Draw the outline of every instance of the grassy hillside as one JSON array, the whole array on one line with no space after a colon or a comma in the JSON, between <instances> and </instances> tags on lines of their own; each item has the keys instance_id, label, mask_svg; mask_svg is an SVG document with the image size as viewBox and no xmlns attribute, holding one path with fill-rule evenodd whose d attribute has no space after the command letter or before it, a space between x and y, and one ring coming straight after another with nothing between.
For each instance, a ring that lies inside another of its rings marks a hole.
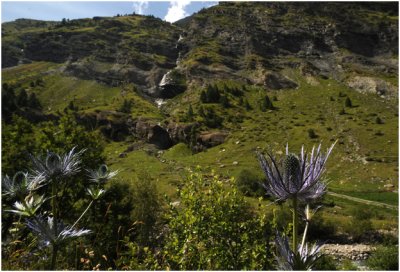
<instances>
[{"instance_id":1,"label":"grassy hillside","mask_svg":"<svg viewBox=\"0 0 400 272\"><path fill-rule=\"evenodd\" d=\"M182 141L165 150L160 150L148 143L148 138L129 134L115 141L108 136L105 152L107 163L114 169L119 169L121 179L130 180L140 171L148 172L162 192L174 198L176 189L181 183L189 168L199 165L206 172L213 169L225 178L238 177L243 170L248 169L261 179L263 175L254 154L256 150L270 150L275 154L283 154L286 144L296 154L303 144L308 150L322 142L324 149L338 141L329 160L325 176L329 181L329 191L398 206L398 82L397 51L392 48L398 34L391 34L399 17L384 5L374 10L369 7L354 5L351 9L333 12L320 5L315 8L305 5L300 11L306 17L296 16L296 4L258 4L255 10L250 3L231 4L226 3L203 11L174 25L146 16L128 16L74 20L62 23L21 21L3 25L3 54L10 58L8 67L27 57L32 63L2 69L2 82L38 95L45 114L60 114L72 102L77 108L77 116L84 117L104 114L112 126L113 122L127 126L125 121L146 118L166 129L168 124L188 125L196 124L197 134L223 131L228 136L222 144L207 148L200 152L192 152L188 143ZM158 106L150 90L156 90L163 76L172 69L179 72L186 90ZM324 212L324 217L332 222L340 220L342 231L346 231L345 222L352 214L353 208L362 205L328 195L323 202L330 205ZM389 229L397 226L397 211L373 207L373 227ZM362 92L350 87L349 81L361 76L378 84L383 79L386 93ZM349 28L357 22L353 29L359 34L369 33L371 40L362 44L354 44ZM226 100L202 101L201 95L212 87ZM328 40L333 35L323 32L326 27L341 33L337 40ZM375 37L380 26L387 38ZM266 95L274 107L265 107ZM120 110L125 103L131 103L127 111ZM285 35L278 35L283 28L288 30ZM180 33L183 41L177 43ZM188 116L190 106L194 113ZM257 199L249 198L255 205Z\"/></svg>"}]
</instances>

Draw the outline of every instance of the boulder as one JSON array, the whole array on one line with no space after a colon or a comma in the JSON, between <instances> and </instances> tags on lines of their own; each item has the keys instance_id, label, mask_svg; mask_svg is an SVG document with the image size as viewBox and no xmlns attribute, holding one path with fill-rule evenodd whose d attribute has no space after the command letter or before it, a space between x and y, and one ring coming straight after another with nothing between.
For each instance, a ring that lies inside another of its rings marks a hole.
<instances>
[{"instance_id":1,"label":"boulder","mask_svg":"<svg viewBox=\"0 0 400 272\"><path fill-rule=\"evenodd\" d=\"M226 132L222 132L216 131L218 132L204 132L199 135L198 142L207 147L212 147L223 143L228 135L228 133Z\"/></svg>"}]
</instances>

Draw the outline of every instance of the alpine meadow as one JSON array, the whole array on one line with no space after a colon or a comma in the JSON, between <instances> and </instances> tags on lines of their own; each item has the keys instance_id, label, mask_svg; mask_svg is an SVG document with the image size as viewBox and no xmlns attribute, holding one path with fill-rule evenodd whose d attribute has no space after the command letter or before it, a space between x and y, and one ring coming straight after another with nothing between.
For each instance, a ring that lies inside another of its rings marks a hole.
<instances>
[{"instance_id":1,"label":"alpine meadow","mask_svg":"<svg viewBox=\"0 0 400 272\"><path fill-rule=\"evenodd\" d=\"M236 2L219 2L171 24L152 15L118 14L114 16L48 21L23 18L2 23L1 126L2 229L1 270L398 270L399 175L398 82L398 2Z\"/></svg>"}]
</instances>

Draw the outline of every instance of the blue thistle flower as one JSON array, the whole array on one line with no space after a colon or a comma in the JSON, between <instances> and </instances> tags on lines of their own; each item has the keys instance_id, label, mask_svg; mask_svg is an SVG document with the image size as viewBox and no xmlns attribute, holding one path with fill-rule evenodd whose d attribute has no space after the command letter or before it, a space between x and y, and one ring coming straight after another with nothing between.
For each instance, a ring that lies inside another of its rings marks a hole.
<instances>
[{"instance_id":1,"label":"blue thistle flower","mask_svg":"<svg viewBox=\"0 0 400 272\"><path fill-rule=\"evenodd\" d=\"M94 170L87 170L90 181L99 184L103 184L107 182L108 180L112 178L118 174L118 171L109 171L108 167L107 166L103 164L98 169Z\"/></svg>"},{"instance_id":2,"label":"blue thistle flower","mask_svg":"<svg viewBox=\"0 0 400 272\"><path fill-rule=\"evenodd\" d=\"M60 155L52 152L48 151L45 158L31 156L32 161L34 168L34 172L38 174L43 174L47 180L54 179L60 177L65 177L73 175L79 172L81 162L80 157L85 150L82 150L78 152L75 152L75 146L69 153Z\"/></svg>"},{"instance_id":3,"label":"blue thistle flower","mask_svg":"<svg viewBox=\"0 0 400 272\"><path fill-rule=\"evenodd\" d=\"M321 151L321 143L317 148L313 147L310 155L307 155L304 150L304 146L302 146L300 154L298 156L292 153L289 153L288 146L286 146L286 154L284 159L279 163L271 153L267 153L267 158L259 152L257 155L262 169L266 176L267 180L263 185L269 194L281 201L296 198L303 202L309 202L322 196L326 191L326 184L320 181L321 176L325 169L326 162L335 144L335 142L327 151L324 155Z\"/></svg>"},{"instance_id":4,"label":"blue thistle flower","mask_svg":"<svg viewBox=\"0 0 400 272\"><path fill-rule=\"evenodd\" d=\"M9 196L12 198L16 197L21 199L32 193L35 190L39 188L44 185L45 177L41 172L36 175L30 175L27 173L21 172L17 172L12 179L7 175L2 178L2 188L4 196Z\"/></svg>"},{"instance_id":5,"label":"blue thistle flower","mask_svg":"<svg viewBox=\"0 0 400 272\"><path fill-rule=\"evenodd\" d=\"M33 232L37 234L40 241L44 246L47 246L57 244L68 239L79 237L88 234L92 231L83 229L78 230L71 227L67 226L60 220L55 223L53 217L49 217L45 218L41 216L38 216L33 219L29 219L26 221L27 225Z\"/></svg>"}]
</instances>

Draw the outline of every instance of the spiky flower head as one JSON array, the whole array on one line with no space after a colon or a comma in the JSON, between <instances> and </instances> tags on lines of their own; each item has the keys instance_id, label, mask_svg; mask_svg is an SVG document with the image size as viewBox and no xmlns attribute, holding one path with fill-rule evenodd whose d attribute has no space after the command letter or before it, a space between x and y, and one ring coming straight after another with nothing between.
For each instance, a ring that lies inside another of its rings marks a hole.
<instances>
[{"instance_id":1,"label":"spiky flower head","mask_svg":"<svg viewBox=\"0 0 400 272\"><path fill-rule=\"evenodd\" d=\"M286 155L280 162L271 154L267 152L267 158L259 152L258 155L258 159L262 169L266 175L267 181L263 184L268 193L281 201L294 198L307 203L322 196L326 191L326 184L320 180L325 168L326 162L335 144L330 147L324 155L321 151L321 143L317 148L313 147L311 152L308 156L304 150L304 146L302 146L300 154L298 156L289 152L287 144L286 149Z\"/></svg>"},{"instance_id":2,"label":"spiky flower head","mask_svg":"<svg viewBox=\"0 0 400 272\"><path fill-rule=\"evenodd\" d=\"M323 244L313 244L310 249L307 243L303 248L299 246L296 252L292 251L289 245L288 237L284 235L282 236L277 233L275 240L275 244L277 252L275 256L278 266L278 270L311 270L315 265L317 261L323 255L319 252Z\"/></svg>"},{"instance_id":3,"label":"spiky flower head","mask_svg":"<svg viewBox=\"0 0 400 272\"><path fill-rule=\"evenodd\" d=\"M60 155L56 153L48 151L45 158L31 156L33 164L33 169L35 173L42 173L48 181L57 178L70 176L76 174L80 169L80 164L81 162L80 157L85 150L84 149L76 153L74 146L71 151L65 154Z\"/></svg>"},{"instance_id":4,"label":"spiky flower head","mask_svg":"<svg viewBox=\"0 0 400 272\"><path fill-rule=\"evenodd\" d=\"M37 234L40 241L44 246L48 246L52 244L57 244L68 239L79 237L91 233L91 231L83 229L77 230L65 225L61 220L54 222L53 217L49 217L45 218L41 216L37 216L32 219L27 220L27 226L36 234Z\"/></svg>"},{"instance_id":5,"label":"spiky flower head","mask_svg":"<svg viewBox=\"0 0 400 272\"><path fill-rule=\"evenodd\" d=\"M107 182L110 179L117 175L118 171L109 171L108 167L104 164L97 169L95 170L88 170L88 174L90 181L91 181L98 184L103 184Z\"/></svg>"},{"instance_id":6,"label":"spiky flower head","mask_svg":"<svg viewBox=\"0 0 400 272\"><path fill-rule=\"evenodd\" d=\"M17 198L22 199L33 192L35 190L43 186L45 179L44 175L41 172L36 175L30 175L24 172L17 172L12 179L7 175L2 178L2 188L4 196L9 196L12 198Z\"/></svg>"}]
</instances>

